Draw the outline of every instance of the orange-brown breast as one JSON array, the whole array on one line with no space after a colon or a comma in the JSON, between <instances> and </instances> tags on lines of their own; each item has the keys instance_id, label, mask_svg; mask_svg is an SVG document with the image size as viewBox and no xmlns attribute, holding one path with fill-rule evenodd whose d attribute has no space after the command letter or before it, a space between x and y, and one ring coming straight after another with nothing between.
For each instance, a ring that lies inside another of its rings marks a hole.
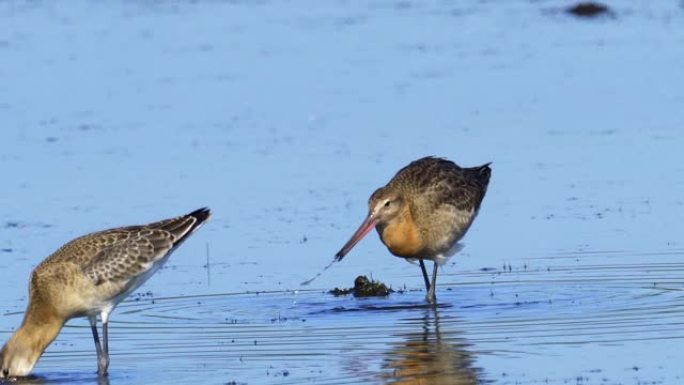
<instances>
[{"instance_id":1,"label":"orange-brown breast","mask_svg":"<svg viewBox=\"0 0 684 385\"><path fill-rule=\"evenodd\" d=\"M380 236L382 241L394 255L402 257L419 257L421 252L424 248L424 241L407 205L403 211L396 217L382 228L380 232Z\"/></svg>"}]
</instances>

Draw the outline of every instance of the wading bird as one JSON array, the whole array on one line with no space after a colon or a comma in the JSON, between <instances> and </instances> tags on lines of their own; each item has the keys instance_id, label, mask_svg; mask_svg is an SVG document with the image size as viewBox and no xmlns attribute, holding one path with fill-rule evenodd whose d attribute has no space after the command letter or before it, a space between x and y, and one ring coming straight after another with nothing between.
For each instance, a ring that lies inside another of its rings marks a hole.
<instances>
[{"instance_id":1,"label":"wading bird","mask_svg":"<svg viewBox=\"0 0 684 385\"><path fill-rule=\"evenodd\" d=\"M111 312L125 298L140 286L164 264L172 252L207 220L211 215L209 208L203 208L186 215L145 225L116 228L86 235L69 242L39 264L31 274L29 286L29 302L22 324L0 351L0 378L9 378L27 376L49 344L55 339L66 322L73 317L87 317L90 322L98 358L98 373L102 376L106 375L109 363L108 344L108 323ZM98 314L102 322L103 344L99 339L97 325Z\"/></svg>"},{"instance_id":2,"label":"wading bird","mask_svg":"<svg viewBox=\"0 0 684 385\"><path fill-rule=\"evenodd\" d=\"M369 199L369 212L366 218L350 239L335 256L335 261L339 261L367 234L375 227L384 245L393 255L410 260L418 260L425 282L428 302L434 304L436 300L435 290L438 267L460 249L458 241L464 236L477 214L488 185L491 173L489 163L478 167L463 168L448 160L434 157L425 157L411 163L402 169L383 187L376 190ZM423 260L432 260L434 263L431 282Z\"/></svg>"}]
</instances>

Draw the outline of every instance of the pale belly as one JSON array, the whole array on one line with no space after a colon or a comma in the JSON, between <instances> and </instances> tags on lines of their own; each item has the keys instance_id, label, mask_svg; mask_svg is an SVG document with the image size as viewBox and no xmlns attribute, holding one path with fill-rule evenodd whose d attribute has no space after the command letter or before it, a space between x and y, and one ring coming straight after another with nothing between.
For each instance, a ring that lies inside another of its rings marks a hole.
<instances>
[{"instance_id":1,"label":"pale belly","mask_svg":"<svg viewBox=\"0 0 684 385\"><path fill-rule=\"evenodd\" d=\"M96 285L85 275L76 276L62 285L52 286L57 288L51 295L57 308L64 312L65 318L87 317L108 314L121 302L141 286L158 270L162 267L167 257L150 265L150 268L143 273L125 280L109 281Z\"/></svg>"}]
</instances>

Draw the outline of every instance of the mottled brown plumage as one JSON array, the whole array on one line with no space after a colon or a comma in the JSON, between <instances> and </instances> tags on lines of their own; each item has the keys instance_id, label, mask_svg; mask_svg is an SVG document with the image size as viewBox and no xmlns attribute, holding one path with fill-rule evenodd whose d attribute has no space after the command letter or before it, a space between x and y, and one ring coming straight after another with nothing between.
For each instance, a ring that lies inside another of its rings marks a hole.
<instances>
[{"instance_id":1,"label":"mottled brown plumage","mask_svg":"<svg viewBox=\"0 0 684 385\"><path fill-rule=\"evenodd\" d=\"M117 228L89 234L71 241L63 246L38 265L31 275L29 290L29 302L22 326L13 335L0 352L0 378L28 375L44 350L57 336L65 322L71 318L84 316L89 318L98 355L98 372L106 375L109 361L108 352L108 317L117 304L146 281L168 258L173 250L177 247L205 222L211 215L209 209L204 208L183 216L146 225ZM103 324L103 346L99 340L96 324L98 314Z\"/></svg>"},{"instance_id":2,"label":"mottled brown plumage","mask_svg":"<svg viewBox=\"0 0 684 385\"><path fill-rule=\"evenodd\" d=\"M341 260L371 229L376 228L382 241L394 255L411 260L419 260L428 293L428 301L434 304L437 268L458 250L458 241L464 236L477 214L487 189L491 172L489 164L472 168L463 168L446 159L431 157L426 157L415 161L400 170L387 185L376 190L369 199L369 215L352 237L336 255L336 260ZM433 279L431 284L424 265L425 258L434 261Z\"/></svg>"}]
</instances>

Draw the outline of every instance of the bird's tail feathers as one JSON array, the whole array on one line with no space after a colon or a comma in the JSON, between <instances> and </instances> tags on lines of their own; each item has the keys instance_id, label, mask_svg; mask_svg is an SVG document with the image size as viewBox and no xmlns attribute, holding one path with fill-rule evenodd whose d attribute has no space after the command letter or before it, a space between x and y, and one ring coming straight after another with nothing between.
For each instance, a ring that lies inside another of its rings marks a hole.
<instances>
[{"instance_id":1,"label":"bird's tail feathers","mask_svg":"<svg viewBox=\"0 0 684 385\"><path fill-rule=\"evenodd\" d=\"M493 162L489 162L481 166L475 167L471 169L474 173L476 175L477 179L482 186L485 187L488 185L491 175L491 170L490 166Z\"/></svg>"}]
</instances>

